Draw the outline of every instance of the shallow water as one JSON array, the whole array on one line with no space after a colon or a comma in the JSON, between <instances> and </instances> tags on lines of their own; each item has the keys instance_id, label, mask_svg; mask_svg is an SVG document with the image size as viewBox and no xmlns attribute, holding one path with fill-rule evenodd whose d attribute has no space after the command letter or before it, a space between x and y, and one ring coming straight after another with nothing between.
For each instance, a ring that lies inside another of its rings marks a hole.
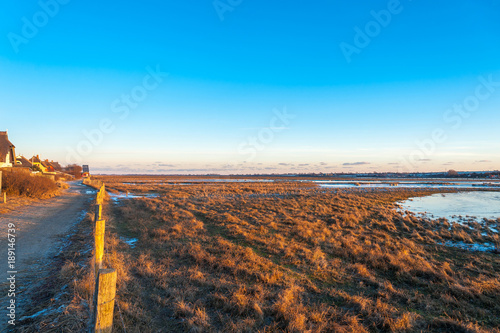
<instances>
[{"instance_id":1,"label":"shallow water","mask_svg":"<svg viewBox=\"0 0 500 333\"><path fill-rule=\"evenodd\" d=\"M166 181L164 180L142 180L138 182L128 182L122 183L128 185L150 185L152 182L156 185L193 185L193 183L248 183L271 182L275 181L271 179L228 179L224 178L206 179L199 178L201 179L188 179L178 180L174 179Z\"/></svg>"},{"instance_id":2,"label":"shallow water","mask_svg":"<svg viewBox=\"0 0 500 333\"><path fill-rule=\"evenodd\" d=\"M299 179L290 179L287 181L298 182L312 182L317 184L321 187L328 188L419 188L433 188L444 189L448 188L459 189L471 189L475 188L486 189L500 189L500 182L488 181L489 180L477 181L459 181L451 179L409 180L321 180ZM150 185L172 185L177 186L194 185L214 183L268 183L277 181L273 179L229 179L225 178L201 179L170 179L166 181L161 179L147 180L143 180L136 182L126 182L122 184L135 186Z\"/></svg>"},{"instance_id":3,"label":"shallow water","mask_svg":"<svg viewBox=\"0 0 500 333\"><path fill-rule=\"evenodd\" d=\"M445 218L451 222L463 224L468 221L477 222L488 228L494 233L498 233L498 228L500 224L500 192L488 191L475 191L471 192L445 193L439 193L428 196L411 198L399 204L402 210L421 214L432 219ZM446 241L447 242L438 244L458 248L469 251L494 252L498 250L495 244L485 243L470 244L462 242ZM497 222L486 221L482 219L493 220ZM488 234L483 232L483 237Z\"/></svg>"},{"instance_id":4,"label":"shallow water","mask_svg":"<svg viewBox=\"0 0 500 333\"><path fill-rule=\"evenodd\" d=\"M154 193L138 194L121 192L117 193L109 193L109 195L113 201L117 202L124 199L143 198L149 198L158 197L158 194Z\"/></svg>"},{"instance_id":5,"label":"shallow water","mask_svg":"<svg viewBox=\"0 0 500 333\"><path fill-rule=\"evenodd\" d=\"M322 187L329 188L348 188L352 187L359 188L427 188L431 189L436 188L443 189L447 188L460 189L470 189L474 188L487 189L500 189L500 184L496 182L480 181L482 182L468 182L464 181L460 182L454 181L432 180L427 180L423 181L313 181Z\"/></svg>"},{"instance_id":6,"label":"shallow water","mask_svg":"<svg viewBox=\"0 0 500 333\"><path fill-rule=\"evenodd\" d=\"M402 209L417 213L426 213L427 216L435 218L445 218L454 221L458 220L459 216L466 217L474 217L479 220L485 218L494 220L500 217L500 192L488 191L475 191L471 192L447 193L434 194L429 196L413 198L407 200L401 203Z\"/></svg>"}]
</instances>

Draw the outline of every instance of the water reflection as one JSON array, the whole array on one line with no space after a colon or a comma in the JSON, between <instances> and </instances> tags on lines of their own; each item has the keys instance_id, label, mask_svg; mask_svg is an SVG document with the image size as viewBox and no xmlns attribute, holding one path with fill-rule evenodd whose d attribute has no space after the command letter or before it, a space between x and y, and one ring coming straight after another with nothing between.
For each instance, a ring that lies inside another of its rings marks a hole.
<instances>
[{"instance_id":1,"label":"water reflection","mask_svg":"<svg viewBox=\"0 0 500 333\"><path fill-rule=\"evenodd\" d=\"M445 218L454 221L460 221L461 218L474 217L477 219L495 219L500 218L500 192L488 191L475 191L471 192L445 193L443 194L439 193L424 197L412 198L401 203L402 209L417 213L426 213L430 216L436 218Z\"/></svg>"}]
</instances>

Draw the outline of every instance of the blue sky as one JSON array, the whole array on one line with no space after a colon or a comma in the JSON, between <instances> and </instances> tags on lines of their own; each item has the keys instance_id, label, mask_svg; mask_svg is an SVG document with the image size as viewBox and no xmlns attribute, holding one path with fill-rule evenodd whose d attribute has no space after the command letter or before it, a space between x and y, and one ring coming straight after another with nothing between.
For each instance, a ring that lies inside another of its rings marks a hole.
<instances>
[{"instance_id":1,"label":"blue sky","mask_svg":"<svg viewBox=\"0 0 500 333\"><path fill-rule=\"evenodd\" d=\"M283 3L259 0L181 1L144 1L137 3L53 0L25 3L6 0L0 13L0 130L6 129L19 154L39 153L43 158L89 164L93 172L122 173L207 173L421 171L500 169L500 61L500 0L453 1L319 1Z\"/></svg>"}]
</instances>

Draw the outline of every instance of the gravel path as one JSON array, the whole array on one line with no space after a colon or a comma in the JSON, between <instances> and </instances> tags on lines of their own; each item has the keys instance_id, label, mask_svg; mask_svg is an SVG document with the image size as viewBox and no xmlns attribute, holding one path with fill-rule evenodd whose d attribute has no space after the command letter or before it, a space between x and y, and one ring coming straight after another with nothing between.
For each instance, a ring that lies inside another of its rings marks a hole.
<instances>
[{"instance_id":1,"label":"gravel path","mask_svg":"<svg viewBox=\"0 0 500 333\"><path fill-rule=\"evenodd\" d=\"M69 182L70 187L57 197L37 202L31 205L21 207L14 212L0 215L0 331L4 331L8 324L7 308L11 299L15 299L16 309L16 321L20 318L30 290L43 275L44 268L50 265L51 260L60 250L64 242L65 236L71 233L73 227L85 217L91 201L95 194L94 190L84 185L79 181ZM8 229L15 229L15 267L9 267L8 259L9 244ZM8 279L11 275L15 275L16 298L8 296L11 285ZM9 224L13 224L15 228L9 228Z\"/></svg>"}]
</instances>

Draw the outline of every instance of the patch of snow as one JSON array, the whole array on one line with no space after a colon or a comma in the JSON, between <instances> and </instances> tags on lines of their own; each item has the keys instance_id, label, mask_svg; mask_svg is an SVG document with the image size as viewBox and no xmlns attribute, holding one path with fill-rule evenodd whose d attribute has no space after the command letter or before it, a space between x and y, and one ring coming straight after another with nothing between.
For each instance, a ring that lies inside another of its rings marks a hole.
<instances>
[{"instance_id":1,"label":"patch of snow","mask_svg":"<svg viewBox=\"0 0 500 333\"><path fill-rule=\"evenodd\" d=\"M63 312L66 306L65 305L61 305L56 309L51 308L42 310L30 316L24 316L19 319L19 321L23 321L28 319L32 319L38 317L42 315L47 315L55 313L59 313Z\"/></svg>"},{"instance_id":2,"label":"patch of snow","mask_svg":"<svg viewBox=\"0 0 500 333\"><path fill-rule=\"evenodd\" d=\"M458 242L448 241L444 243L439 243L437 244L451 247L455 247L470 251L488 252L492 252L496 249L495 245L489 243L479 244L468 244L460 241Z\"/></svg>"},{"instance_id":3,"label":"patch of snow","mask_svg":"<svg viewBox=\"0 0 500 333\"><path fill-rule=\"evenodd\" d=\"M131 248L134 248L135 247L135 243L139 240L136 238L134 238L128 239L124 237L120 237L120 241L121 239L124 243L128 244Z\"/></svg>"},{"instance_id":4,"label":"patch of snow","mask_svg":"<svg viewBox=\"0 0 500 333\"><path fill-rule=\"evenodd\" d=\"M50 309L45 309L43 310L42 310L30 316L25 316L20 319L20 321L22 321L28 319L32 319L44 314L50 311L48 310Z\"/></svg>"},{"instance_id":5,"label":"patch of snow","mask_svg":"<svg viewBox=\"0 0 500 333\"><path fill-rule=\"evenodd\" d=\"M143 198L151 198L158 197L159 195L155 193L139 194L121 192L119 193L109 193L109 194L111 198L114 202L118 202L123 199Z\"/></svg>"}]
</instances>

